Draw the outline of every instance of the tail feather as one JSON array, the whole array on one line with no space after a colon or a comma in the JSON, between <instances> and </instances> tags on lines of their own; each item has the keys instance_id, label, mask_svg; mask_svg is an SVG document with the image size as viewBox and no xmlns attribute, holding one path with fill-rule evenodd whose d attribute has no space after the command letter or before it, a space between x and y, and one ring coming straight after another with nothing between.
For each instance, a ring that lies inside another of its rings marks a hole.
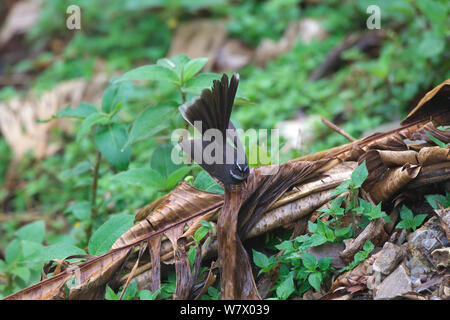
<instances>
[{"instance_id":1,"label":"tail feather","mask_svg":"<svg viewBox=\"0 0 450 320\"><path fill-rule=\"evenodd\" d=\"M221 131L224 137L226 137L226 130L229 126L230 119L232 108L238 85L239 79L239 75L233 75L229 83L227 74L224 74L220 81L216 80L214 82L211 90L207 89L203 90L200 97L190 102L184 103L179 109L184 119L192 125L197 121L202 121L202 134L209 129L217 129Z\"/></svg>"}]
</instances>

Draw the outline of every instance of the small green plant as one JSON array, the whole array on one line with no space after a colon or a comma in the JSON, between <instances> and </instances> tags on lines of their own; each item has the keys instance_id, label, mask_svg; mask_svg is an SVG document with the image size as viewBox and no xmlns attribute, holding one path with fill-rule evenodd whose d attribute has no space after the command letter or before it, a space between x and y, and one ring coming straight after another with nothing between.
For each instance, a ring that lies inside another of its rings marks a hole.
<instances>
[{"instance_id":1,"label":"small green plant","mask_svg":"<svg viewBox=\"0 0 450 320\"><path fill-rule=\"evenodd\" d=\"M370 240L367 240L363 247L363 249L355 254L354 257L353 261L347 266L338 271L341 272L350 270L354 268L366 259L373 250L374 246Z\"/></svg>"},{"instance_id":2,"label":"small green plant","mask_svg":"<svg viewBox=\"0 0 450 320\"><path fill-rule=\"evenodd\" d=\"M123 287L121 293L115 293L107 284L106 287L105 296L105 300L130 300L134 299L139 298L139 300L156 300L161 290L161 288L157 290L153 293L148 290L138 290L137 281L135 281L131 283L128 286L123 293Z\"/></svg>"},{"instance_id":3,"label":"small green plant","mask_svg":"<svg viewBox=\"0 0 450 320\"><path fill-rule=\"evenodd\" d=\"M397 224L396 228L408 229L412 229L414 231L421 225L427 216L427 214L419 214L415 216L411 210L405 206L403 206L400 213L401 221Z\"/></svg>"},{"instance_id":4,"label":"small green plant","mask_svg":"<svg viewBox=\"0 0 450 320\"><path fill-rule=\"evenodd\" d=\"M446 208L450 207L450 192L447 191L445 195L436 194L430 195L426 195L425 197L426 199L430 204L434 210L438 210L442 208Z\"/></svg>"},{"instance_id":5,"label":"small green plant","mask_svg":"<svg viewBox=\"0 0 450 320\"><path fill-rule=\"evenodd\" d=\"M54 259L62 259L68 256L73 255L86 254L83 250L74 245L75 241L73 238L66 236L54 240L60 240L48 245L44 245L44 239L46 238L45 225L44 221L37 221L28 224L16 230L14 239L7 246L4 260L0 260L0 274L5 277L7 283L0 283L0 292L6 295L39 281L44 263Z\"/></svg>"}]
</instances>

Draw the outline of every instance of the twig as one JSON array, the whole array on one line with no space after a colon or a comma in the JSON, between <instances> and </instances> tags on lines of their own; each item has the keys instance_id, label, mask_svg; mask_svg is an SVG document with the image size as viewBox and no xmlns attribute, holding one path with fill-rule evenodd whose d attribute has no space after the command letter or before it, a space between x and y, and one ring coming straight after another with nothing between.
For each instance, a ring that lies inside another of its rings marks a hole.
<instances>
[{"instance_id":1,"label":"twig","mask_svg":"<svg viewBox=\"0 0 450 320\"><path fill-rule=\"evenodd\" d=\"M329 127L340 134L345 137L352 142L358 140L352 136L336 125L327 120L323 118L321 118L322 122Z\"/></svg>"}]
</instances>

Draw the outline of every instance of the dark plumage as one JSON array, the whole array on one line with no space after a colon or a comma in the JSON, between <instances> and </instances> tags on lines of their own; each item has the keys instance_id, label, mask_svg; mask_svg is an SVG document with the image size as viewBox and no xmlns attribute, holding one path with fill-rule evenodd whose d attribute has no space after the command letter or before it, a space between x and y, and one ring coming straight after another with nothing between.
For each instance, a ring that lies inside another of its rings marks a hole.
<instances>
[{"instance_id":1,"label":"dark plumage","mask_svg":"<svg viewBox=\"0 0 450 320\"><path fill-rule=\"evenodd\" d=\"M230 119L231 114L240 76L236 74L232 76L229 83L228 78L225 73L220 81L216 80L213 83L212 89L204 89L200 97L179 107L181 113L185 120L195 127L195 121L201 121L201 128L202 140L182 140L180 144L182 148L190 157L207 171L211 175L221 181L224 185L237 184L241 183L247 179L249 172L249 167L242 144L237 136L235 128ZM221 134L222 139L214 139L210 140L207 138L209 129L217 129ZM214 150L211 153L213 162L199 155L204 155L205 147L207 151ZM230 161L227 162L227 154ZM219 151L217 155L215 151Z\"/></svg>"}]
</instances>

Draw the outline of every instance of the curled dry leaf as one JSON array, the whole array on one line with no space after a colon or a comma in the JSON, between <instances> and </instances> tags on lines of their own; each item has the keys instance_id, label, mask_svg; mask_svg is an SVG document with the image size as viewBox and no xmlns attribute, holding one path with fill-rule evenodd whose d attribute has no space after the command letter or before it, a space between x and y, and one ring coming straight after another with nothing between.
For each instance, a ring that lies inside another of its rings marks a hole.
<instances>
[{"instance_id":1,"label":"curled dry leaf","mask_svg":"<svg viewBox=\"0 0 450 320\"><path fill-rule=\"evenodd\" d=\"M417 105L400 124L404 125L425 119L429 119L433 117L442 113L448 112L448 98L450 95L450 79L447 79L439 85L430 91L421 99Z\"/></svg>"},{"instance_id":2,"label":"curled dry leaf","mask_svg":"<svg viewBox=\"0 0 450 320\"><path fill-rule=\"evenodd\" d=\"M388 170L381 179L380 181L376 182L373 186L369 191L369 193L375 204L389 199L397 192L401 189L408 183L418 176L421 169L420 166L406 164L401 167L393 168L388 169Z\"/></svg>"}]
</instances>

